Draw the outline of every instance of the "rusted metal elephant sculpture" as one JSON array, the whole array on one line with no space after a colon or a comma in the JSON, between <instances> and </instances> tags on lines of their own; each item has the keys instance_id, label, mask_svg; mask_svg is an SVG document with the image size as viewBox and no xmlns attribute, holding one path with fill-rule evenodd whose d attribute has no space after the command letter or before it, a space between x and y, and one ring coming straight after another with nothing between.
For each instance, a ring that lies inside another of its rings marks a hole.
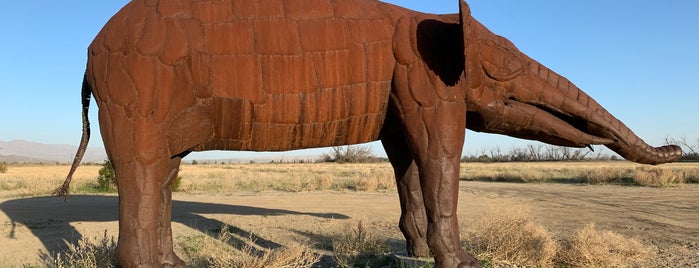
<instances>
[{"instance_id":1,"label":"rusted metal elephant sculpture","mask_svg":"<svg viewBox=\"0 0 699 268\"><path fill-rule=\"evenodd\" d=\"M640 163L657 164L676 160L682 152L677 146L650 147L572 83L522 53L508 40L492 33L472 17L466 3L460 0L460 14L442 15L425 14L371 0L179 0L132 0L107 23L90 46L83 90L83 138L66 182L59 192L67 193L69 180L80 161L89 138L88 105L92 94L97 99L101 132L108 155L114 166L119 186L119 237L117 258L124 267L177 266L184 264L174 253L171 229L171 181L176 178L182 157L193 151L214 150L276 151L350 144L381 140L395 171L402 211L400 227L407 240L408 253L418 256L434 255L438 267L479 267L478 262L461 248L456 214L459 176L459 161L466 128L575 147L603 144L628 159Z\"/></svg>"}]
</instances>

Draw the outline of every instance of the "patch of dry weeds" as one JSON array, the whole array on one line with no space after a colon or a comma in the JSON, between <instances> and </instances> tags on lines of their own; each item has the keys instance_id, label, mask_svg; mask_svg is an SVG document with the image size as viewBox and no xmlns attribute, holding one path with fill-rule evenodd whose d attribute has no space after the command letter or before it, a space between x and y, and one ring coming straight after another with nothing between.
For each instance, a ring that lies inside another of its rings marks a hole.
<instances>
[{"instance_id":1,"label":"patch of dry weeds","mask_svg":"<svg viewBox=\"0 0 699 268\"><path fill-rule=\"evenodd\" d=\"M338 267L377 267L386 262L387 255L390 251L387 240L387 238L383 238L367 229L361 220L348 225L345 229L347 231L338 235L334 238L332 243L334 258Z\"/></svg>"},{"instance_id":2,"label":"patch of dry weeds","mask_svg":"<svg viewBox=\"0 0 699 268\"><path fill-rule=\"evenodd\" d=\"M575 267L627 267L636 264L643 264L653 252L652 248L643 244L639 241L632 238L628 238L614 232L608 231L598 231L594 224L589 224L576 232L575 236L568 241L559 255L560 262L568 266Z\"/></svg>"},{"instance_id":3,"label":"patch of dry weeds","mask_svg":"<svg viewBox=\"0 0 699 268\"><path fill-rule=\"evenodd\" d=\"M505 206L492 209L481 218L476 220L467 228L462 228L464 242L466 250L476 255L481 259L487 259L494 262L545 267L551 267L559 248L558 244L551 236L546 228L533 222L527 213L528 209L521 206Z\"/></svg>"},{"instance_id":4,"label":"patch of dry weeds","mask_svg":"<svg viewBox=\"0 0 699 268\"><path fill-rule=\"evenodd\" d=\"M573 237L555 239L544 226L534 223L528 215L528 208L515 205L513 206L500 206L492 208L482 218L475 220L471 225L462 229L462 238L465 249L474 254L481 260L492 265L508 265L540 267L625 267L644 264L653 254L653 248L643 244L639 241L610 231L597 231L594 224L590 224L578 230Z\"/></svg>"},{"instance_id":5,"label":"patch of dry weeds","mask_svg":"<svg viewBox=\"0 0 699 268\"><path fill-rule=\"evenodd\" d=\"M71 267L93 268L102 267L108 268L113 267L119 267L116 260L116 246L117 244L114 237L108 237L106 230L104 236L95 242L88 238L82 239L75 244L68 244L68 249L64 251L57 253L53 260L52 267L60 268L67 267L65 268Z\"/></svg>"},{"instance_id":6,"label":"patch of dry weeds","mask_svg":"<svg viewBox=\"0 0 699 268\"><path fill-rule=\"evenodd\" d=\"M307 247L299 244L293 244L286 247L275 249L265 249L255 245L255 241L251 238L243 238L229 231L228 227L224 226L219 234L213 236L201 234L179 238L175 250L183 253L179 254L187 261L189 267L248 267L253 268L276 267L310 267L319 261L320 256Z\"/></svg>"}]
</instances>

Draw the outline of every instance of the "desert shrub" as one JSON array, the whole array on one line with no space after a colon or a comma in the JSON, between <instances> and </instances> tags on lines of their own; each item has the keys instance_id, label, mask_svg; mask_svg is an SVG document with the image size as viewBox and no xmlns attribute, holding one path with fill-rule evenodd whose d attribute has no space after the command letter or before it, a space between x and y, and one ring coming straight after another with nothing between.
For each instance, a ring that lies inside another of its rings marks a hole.
<instances>
[{"instance_id":1,"label":"desert shrub","mask_svg":"<svg viewBox=\"0 0 699 268\"><path fill-rule=\"evenodd\" d=\"M98 172L99 175L97 179L99 185L98 190L105 192L115 191L117 184L114 168L110 161L105 161L102 166L102 167Z\"/></svg>"},{"instance_id":2,"label":"desert shrub","mask_svg":"<svg viewBox=\"0 0 699 268\"><path fill-rule=\"evenodd\" d=\"M681 175L684 179L686 183L699 183L699 170L697 169L689 169L685 170L679 170L675 172L681 173Z\"/></svg>"},{"instance_id":3,"label":"desert shrub","mask_svg":"<svg viewBox=\"0 0 699 268\"><path fill-rule=\"evenodd\" d=\"M635 169L633 173L633 179L634 183L644 186L667 186L675 184L679 184L684 182L683 176L678 172L672 171L674 170L655 167L651 167L643 166Z\"/></svg>"},{"instance_id":4,"label":"desert shrub","mask_svg":"<svg viewBox=\"0 0 699 268\"><path fill-rule=\"evenodd\" d=\"M349 178L345 181L344 185L340 188L358 191L372 191L392 189L396 189L394 174L389 170L374 170L369 172L364 172L360 175Z\"/></svg>"},{"instance_id":5,"label":"desert shrub","mask_svg":"<svg viewBox=\"0 0 699 268\"><path fill-rule=\"evenodd\" d=\"M0 162L0 173L4 173L7 172L7 168L8 170L6 162Z\"/></svg>"},{"instance_id":6,"label":"desert shrub","mask_svg":"<svg viewBox=\"0 0 699 268\"><path fill-rule=\"evenodd\" d=\"M568 242L565 245L559 256L561 264L571 267L623 267L641 264L652 252L651 248L642 244L638 240L625 237L619 234L609 231L597 231L594 224L590 224L577 231L574 237Z\"/></svg>"},{"instance_id":7,"label":"desert shrub","mask_svg":"<svg viewBox=\"0 0 699 268\"><path fill-rule=\"evenodd\" d=\"M70 267L92 268L103 267L119 267L116 260L116 243L113 237L108 237L106 230L103 237L96 243L87 238L82 239L75 244L69 244L67 250L57 253L53 262L53 266L57 268Z\"/></svg>"},{"instance_id":8,"label":"desert shrub","mask_svg":"<svg viewBox=\"0 0 699 268\"><path fill-rule=\"evenodd\" d=\"M531 266L548 267L553 265L559 246L544 227L533 222L527 214L525 208L516 207L498 208L492 209L480 219L475 221L469 229L463 228L464 247L470 252L476 254L479 259L491 261L497 263L506 263Z\"/></svg>"},{"instance_id":9,"label":"desert shrub","mask_svg":"<svg viewBox=\"0 0 699 268\"><path fill-rule=\"evenodd\" d=\"M619 182L623 181L627 179L631 176L631 172L629 169L623 168L603 167L591 169L587 172L582 173L579 180L585 183L596 184L604 184L614 182Z\"/></svg>"},{"instance_id":10,"label":"desert shrub","mask_svg":"<svg viewBox=\"0 0 699 268\"><path fill-rule=\"evenodd\" d=\"M365 145L349 145L347 146L338 146L332 147L330 153L326 153L320 156L318 162L325 162L348 163L358 163L379 162L382 160L376 157L373 153L370 147Z\"/></svg>"},{"instance_id":11,"label":"desert shrub","mask_svg":"<svg viewBox=\"0 0 699 268\"><path fill-rule=\"evenodd\" d=\"M264 250L258 249L253 246L254 242L253 238L244 238L247 240L242 240L232 233L227 230L231 229L225 225L215 239L210 236L202 235L191 236L179 239L178 246L183 252L183 256L188 262L191 267L243 267L247 268L280 267L311 267L319 261L319 255L313 253L309 248L299 245L295 245L285 248L270 250Z\"/></svg>"},{"instance_id":12,"label":"desert shrub","mask_svg":"<svg viewBox=\"0 0 699 268\"><path fill-rule=\"evenodd\" d=\"M97 179L98 183L97 189L102 192L112 192L116 191L116 187L118 186L114 169L112 163L109 161L105 161L102 166L102 167L98 172L99 175ZM172 191L179 191L182 183L182 177L178 177L173 180L171 186Z\"/></svg>"},{"instance_id":13,"label":"desert shrub","mask_svg":"<svg viewBox=\"0 0 699 268\"><path fill-rule=\"evenodd\" d=\"M182 178L181 176L177 176L172 182L171 187L172 191L176 192L179 191L182 184Z\"/></svg>"},{"instance_id":14,"label":"desert shrub","mask_svg":"<svg viewBox=\"0 0 699 268\"><path fill-rule=\"evenodd\" d=\"M392 262L391 259L387 254L390 250L386 241L369 232L361 220L346 228L347 232L341 234L333 239L332 246L335 260L338 267L382 267Z\"/></svg>"}]
</instances>

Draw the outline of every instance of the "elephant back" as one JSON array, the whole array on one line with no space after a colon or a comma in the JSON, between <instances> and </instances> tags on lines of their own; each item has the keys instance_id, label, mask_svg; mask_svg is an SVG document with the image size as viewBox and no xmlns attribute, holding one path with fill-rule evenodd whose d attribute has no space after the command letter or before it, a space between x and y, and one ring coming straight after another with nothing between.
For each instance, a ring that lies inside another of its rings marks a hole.
<instances>
[{"instance_id":1,"label":"elephant back","mask_svg":"<svg viewBox=\"0 0 699 268\"><path fill-rule=\"evenodd\" d=\"M160 1L136 0L129 3L108 22L89 47L88 80L92 83L96 98L141 110L153 110L152 114L164 122L194 105L207 105L214 127L215 145L200 147L227 147L214 149L249 150L284 150L358 143L376 140L385 116L395 60L391 49L395 18L408 11L372 0L206 0Z\"/></svg>"}]
</instances>

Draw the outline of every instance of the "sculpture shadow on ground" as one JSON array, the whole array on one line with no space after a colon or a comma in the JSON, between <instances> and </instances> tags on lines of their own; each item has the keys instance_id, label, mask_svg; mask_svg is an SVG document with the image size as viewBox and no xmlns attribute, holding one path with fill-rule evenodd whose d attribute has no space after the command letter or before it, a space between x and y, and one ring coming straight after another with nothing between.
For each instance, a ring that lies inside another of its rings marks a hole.
<instances>
[{"instance_id":1,"label":"sculpture shadow on ground","mask_svg":"<svg viewBox=\"0 0 699 268\"><path fill-rule=\"evenodd\" d=\"M62 198L50 197L36 197L8 200L0 204L0 210L11 219L11 229L6 238L15 239L15 229L18 224L26 226L41 242L45 247L49 254L53 255L60 250L68 248L68 243L74 243L84 237L73 225L80 222L109 222L118 220L118 196L102 196L76 195L70 197L65 203ZM290 215L306 215L320 218L335 219L350 219L346 215L335 213L311 213L280 209L246 206L173 200L172 221L182 224L208 235L215 236L225 227L227 232L231 232L240 237L248 238L261 248L270 249L281 248L278 243L265 239L238 227L229 225L218 220L201 216L209 214L246 215L273 216ZM230 241L231 245L238 247L246 241Z\"/></svg>"}]
</instances>

